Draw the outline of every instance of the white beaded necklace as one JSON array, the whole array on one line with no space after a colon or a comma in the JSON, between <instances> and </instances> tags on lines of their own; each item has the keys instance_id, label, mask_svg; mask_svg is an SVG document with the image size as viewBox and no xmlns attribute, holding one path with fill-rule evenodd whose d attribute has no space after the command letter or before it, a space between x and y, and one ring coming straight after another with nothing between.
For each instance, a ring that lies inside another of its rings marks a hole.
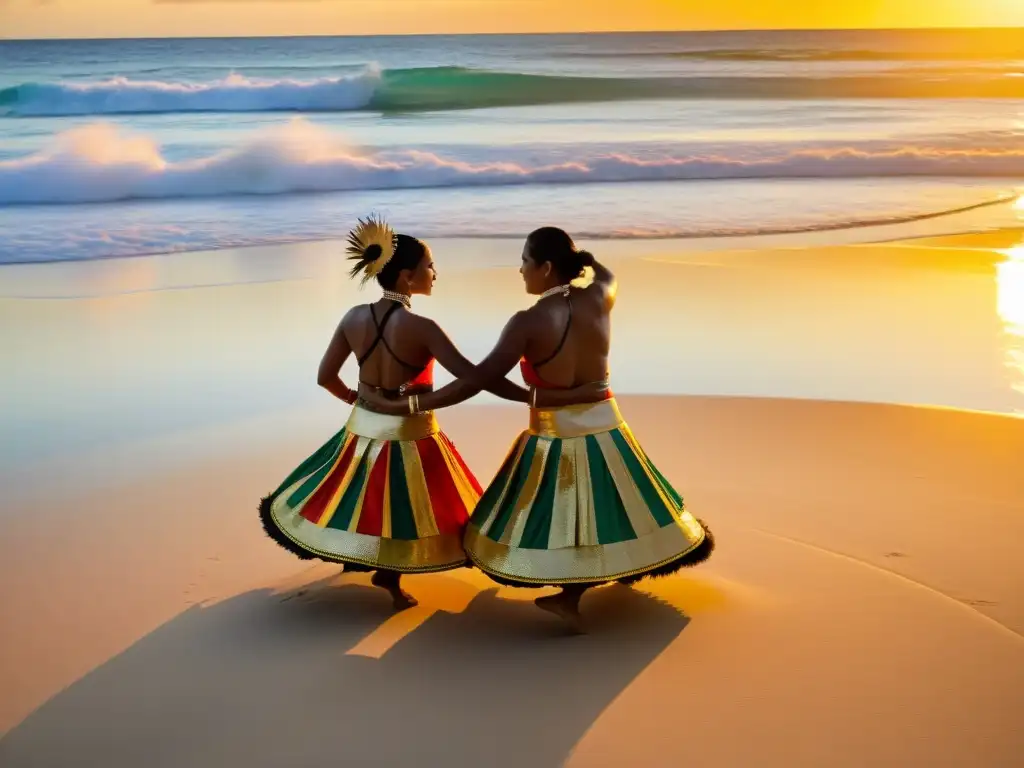
<instances>
[{"instance_id":1,"label":"white beaded necklace","mask_svg":"<svg viewBox=\"0 0 1024 768\"><path fill-rule=\"evenodd\" d=\"M385 289L382 294L383 298L400 303L407 309L411 310L411 297L405 294Z\"/></svg>"},{"instance_id":2,"label":"white beaded necklace","mask_svg":"<svg viewBox=\"0 0 1024 768\"><path fill-rule=\"evenodd\" d=\"M545 291L538 297L537 301L540 301L547 297L559 294L568 297L570 293L571 284L565 284L553 287Z\"/></svg>"}]
</instances>

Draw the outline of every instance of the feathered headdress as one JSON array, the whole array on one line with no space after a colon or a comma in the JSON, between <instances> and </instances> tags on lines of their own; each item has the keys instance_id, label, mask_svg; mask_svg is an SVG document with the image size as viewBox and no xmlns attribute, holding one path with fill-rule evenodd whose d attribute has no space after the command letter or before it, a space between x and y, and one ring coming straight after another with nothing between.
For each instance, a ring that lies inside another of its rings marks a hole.
<instances>
[{"instance_id":1,"label":"feathered headdress","mask_svg":"<svg viewBox=\"0 0 1024 768\"><path fill-rule=\"evenodd\" d=\"M380 216L371 215L365 219L360 219L356 228L349 233L347 250L349 260L356 262L350 271L350 277L355 277L362 273L361 284L365 284L379 273L391 259L397 249L397 236L393 230Z\"/></svg>"}]
</instances>

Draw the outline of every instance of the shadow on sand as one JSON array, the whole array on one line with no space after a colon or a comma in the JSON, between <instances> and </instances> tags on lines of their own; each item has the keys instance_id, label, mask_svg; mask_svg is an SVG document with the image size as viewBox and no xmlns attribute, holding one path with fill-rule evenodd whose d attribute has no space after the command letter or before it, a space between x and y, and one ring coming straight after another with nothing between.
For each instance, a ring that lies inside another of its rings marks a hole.
<instances>
[{"instance_id":1,"label":"shadow on sand","mask_svg":"<svg viewBox=\"0 0 1024 768\"><path fill-rule=\"evenodd\" d=\"M528 602L499 599L495 590L480 592L461 581L440 575L422 578L442 593L470 590L461 613L436 612L377 658L347 653L389 619L389 600L375 588L330 579L288 596L260 590L182 613L51 699L0 741L0 765L89 768L294 768L334 766L494 766L560 766L597 717L684 629L689 620L669 605L620 585L594 591L583 604L591 634L566 636L555 621Z\"/></svg>"}]
</instances>

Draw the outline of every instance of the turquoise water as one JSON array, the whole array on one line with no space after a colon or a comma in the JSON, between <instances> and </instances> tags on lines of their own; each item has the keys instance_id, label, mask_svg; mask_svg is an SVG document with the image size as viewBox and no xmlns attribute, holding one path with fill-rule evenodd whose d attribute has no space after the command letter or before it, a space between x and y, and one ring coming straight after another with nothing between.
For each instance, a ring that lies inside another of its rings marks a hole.
<instances>
[{"instance_id":1,"label":"turquoise water","mask_svg":"<svg viewBox=\"0 0 1024 768\"><path fill-rule=\"evenodd\" d=\"M339 237L358 216L374 209L386 213L401 230L425 236L519 236L541 223L555 223L588 237L702 237L825 229L910 219L1011 196L1024 174L1024 43L1013 29L1000 38L961 32L773 32L601 35L0 42L0 263L102 258Z\"/></svg>"}]
</instances>

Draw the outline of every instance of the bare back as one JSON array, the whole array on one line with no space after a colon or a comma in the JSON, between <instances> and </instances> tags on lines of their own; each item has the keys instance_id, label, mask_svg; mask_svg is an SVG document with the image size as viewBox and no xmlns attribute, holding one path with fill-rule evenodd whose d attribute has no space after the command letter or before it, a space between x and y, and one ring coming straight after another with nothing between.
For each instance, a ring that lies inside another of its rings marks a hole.
<instances>
[{"instance_id":1,"label":"bare back","mask_svg":"<svg viewBox=\"0 0 1024 768\"><path fill-rule=\"evenodd\" d=\"M580 289L572 289L568 298L560 294L543 299L527 312L528 323L527 328L526 358L543 380L555 387L568 388L605 380L608 374L608 360L611 336L610 307L602 293L592 287Z\"/></svg>"},{"instance_id":2,"label":"bare back","mask_svg":"<svg viewBox=\"0 0 1024 768\"><path fill-rule=\"evenodd\" d=\"M387 390L397 390L423 371L433 358L427 344L425 323L423 318L388 300L381 300L375 303L355 307L346 314L342 324L345 335L359 363L359 383Z\"/></svg>"}]
</instances>

